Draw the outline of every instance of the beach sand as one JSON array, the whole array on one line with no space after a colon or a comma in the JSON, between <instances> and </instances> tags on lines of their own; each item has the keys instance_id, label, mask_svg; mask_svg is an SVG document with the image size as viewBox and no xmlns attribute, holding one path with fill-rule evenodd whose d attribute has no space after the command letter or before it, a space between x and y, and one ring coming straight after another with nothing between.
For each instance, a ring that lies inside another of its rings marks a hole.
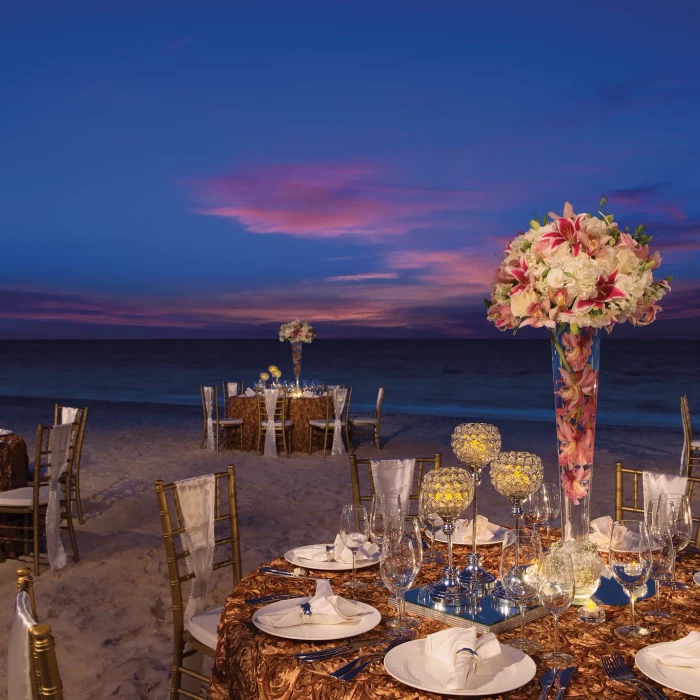
<instances>
[{"instance_id":1,"label":"beach sand","mask_svg":"<svg viewBox=\"0 0 700 700\"><path fill-rule=\"evenodd\" d=\"M89 402L90 414L84 449L81 478L86 524L76 528L81 561L54 573L45 567L35 583L39 618L53 627L65 693L67 698L167 698L171 660L171 604L164 550L153 485L155 479L170 481L224 470L228 463L236 464L244 573L286 551L289 547L331 540L337 531L342 505L352 500L348 457L296 454L288 458L270 459L239 452L215 453L200 449L201 413L197 407ZM598 426L591 517L614 513L615 462L622 459L627 466L677 473L682 440L679 416L678 430ZM383 450L364 445L357 449L358 457L428 457L440 450L446 465L457 465L450 448L450 435L456 423L479 420L479 415L454 418L387 415L382 418ZM557 480L554 422L499 421L504 450L523 450L538 453L546 463L546 480ZM51 422L53 400L1 398L0 425L12 428L26 439L32 461L37 422ZM6 678L7 644L14 602L16 559L0 565L0 678ZM480 511L495 521L509 523L509 504L493 490L487 475L480 491ZM211 605L221 605L231 589L230 571L212 576ZM87 403L67 398L62 404L77 406ZM7 698L4 682L0 698Z\"/></svg>"}]
</instances>

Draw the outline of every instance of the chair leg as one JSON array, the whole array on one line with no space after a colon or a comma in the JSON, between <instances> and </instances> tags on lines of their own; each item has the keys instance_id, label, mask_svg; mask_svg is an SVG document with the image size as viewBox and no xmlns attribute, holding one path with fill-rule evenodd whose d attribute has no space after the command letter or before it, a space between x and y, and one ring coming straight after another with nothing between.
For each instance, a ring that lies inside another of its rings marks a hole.
<instances>
[{"instance_id":1,"label":"chair leg","mask_svg":"<svg viewBox=\"0 0 700 700\"><path fill-rule=\"evenodd\" d=\"M239 425L240 439L240 451L243 452L243 425L241 425L240 427Z\"/></svg>"},{"instance_id":2,"label":"chair leg","mask_svg":"<svg viewBox=\"0 0 700 700\"><path fill-rule=\"evenodd\" d=\"M33 522L33 544L34 574L35 578L40 576L39 551L39 516L38 509L34 509L32 514Z\"/></svg>"},{"instance_id":3,"label":"chair leg","mask_svg":"<svg viewBox=\"0 0 700 700\"><path fill-rule=\"evenodd\" d=\"M74 481L75 489L75 497L79 524L83 525L85 521L84 520L81 497L80 490L80 469L78 468L75 473Z\"/></svg>"},{"instance_id":4,"label":"chair leg","mask_svg":"<svg viewBox=\"0 0 700 700\"><path fill-rule=\"evenodd\" d=\"M260 454L261 447L262 427L259 427L258 430L257 449L256 454Z\"/></svg>"},{"instance_id":5,"label":"chair leg","mask_svg":"<svg viewBox=\"0 0 700 700\"><path fill-rule=\"evenodd\" d=\"M176 632L173 647L173 657L171 681L170 692L170 700L180 700L180 694L179 690L182 682L182 674L180 670L183 660L184 645L180 636Z\"/></svg>"},{"instance_id":6,"label":"chair leg","mask_svg":"<svg viewBox=\"0 0 700 700\"><path fill-rule=\"evenodd\" d=\"M73 554L73 558L76 563L80 561L77 544L77 540L75 534L70 499L65 503L66 517L68 528Z\"/></svg>"},{"instance_id":7,"label":"chair leg","mask_svg":"<svg viewBox=\"0 0 700 700\"><path fill-rule=\"evenodd\" d=\"M204 449L207 433L207 426L206 419L203 426L203 431L201 444L200 449Z\"/></svg>"},{"instance_id":8,"label":"chair leg","mask_svg":"<svg viewBox=\"0 0 700 700\"><path fill-rule=\"evenodd\" d=\"M23 514L23 537L24 541L23 546L23 552L26 557L29 553L29 545L28 541L30 532L30 518L29 514Z\"/></svg>"},{"instance_id":9,"label":"chair leg","mask_svg":"<svg viewBox=\"0 0 700 700\"><path fill-rule=\"evenodd\" d=\"M311 455L312 453L312 443L313 427L309 425L309 433L308 450L308 454Z\"/></svg>"}]
</instances>

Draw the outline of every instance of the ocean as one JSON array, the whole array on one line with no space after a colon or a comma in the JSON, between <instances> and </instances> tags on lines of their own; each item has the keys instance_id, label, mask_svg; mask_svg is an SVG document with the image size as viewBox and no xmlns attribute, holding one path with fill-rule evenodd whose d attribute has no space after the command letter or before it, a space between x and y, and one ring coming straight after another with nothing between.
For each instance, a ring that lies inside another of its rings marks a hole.
<instances>
[{"instance_id":1,"label":"ocean","mask_svg":"<svg viewBox=\"0 0 700 700\"><path fill-rule=\"evenodd\" d=\"M372 411L378 386L386 387L384 413L454 416L466 420L503 419L553 421L552 377L549 340L319 340L303 347L302 379L353 386L353 411ZM274 340L85 340L77 341L4 341L0 349L0 396L190 405L199 405L199 385L237 380L251 385L270 364L279 365L285 379L293 378L290 346ZM689 392L692 407L700 373L694 341L616 340L604 337L601 344L601 369L598 420L617 425L642 425L680 428L679 396Z\"/></svg>"}]
</instances>

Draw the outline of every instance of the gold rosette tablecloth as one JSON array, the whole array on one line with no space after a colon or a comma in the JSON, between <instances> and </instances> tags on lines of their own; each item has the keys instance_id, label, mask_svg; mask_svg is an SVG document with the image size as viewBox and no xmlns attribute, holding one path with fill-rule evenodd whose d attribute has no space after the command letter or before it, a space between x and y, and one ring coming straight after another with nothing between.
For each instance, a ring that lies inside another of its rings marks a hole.
<instances>
[{"instance_id":1,"label":"gold rosette tablecloth","mask_svg":"<svg viewBox=\"0 0 700 700\"><path fill-rule=\"evenodd\" d=\"M300 664L293 657L294 653L325 648L341 642L312 644L273 637L259 631L252 624L252 614L258 608L244 604L245 599L277 592L294 593L303 596L313 595L315 582L307 579L291 579L264 574L256 570L243 579L226 601L218 631L219 638L209 695L211 700L439 700L448 696L418 691L400 683L387 674L381 662L374 663L350 683L334 680L328 673L367 650L313 664ZM632 667L634 655L646 643L624 642L614 637L613 628L629 621L629 607L606 607L607 622L597 626L588 626L577 619L577 608L571 608L562 615L560 622L562 650L575 656L577 668L567 691L567 698L606 698L610 700L627 699L635 695L630 689L607 679L600 665L600 656L616 651L621 652ZM643 623L653 631L646 644L675 640L700 627L700 592L692 581L692 572L700 567L700 555L688 555L678 565L678 579L691 585L687 590L671 592L662 589L662 604L673 613L673 618L657 621L647 618ZM358 591L358 598L378 608L385 619L396 613L387 603L388 591L375 585ZM549 615L526 626L526 634L542 643L544 651L552 649L553 617ZM539 698L539 677L548 667L539 663L537 673L531 682L519 689L501 696L490 696L504 700L521 700ZM480 546L485 569L497 573L501 549L500 545ZM441 579L441 566L429 565L420 574L415 585L423 585ZM339 585L350 577L350 573L318 572L319 576L329 576L336 593L347 595ZM441 622L424 619L416 633L421 637L444 628ZM358 571L358 577L370 583L379 577L378 565ZM637 611L643 620L644 611L653 609L654 599L637 603ZM503 644L518 635L520 629L498 635ZM663 688L669 700L682 700L683 694ZM461 566L467 547L456 547L457 561ZM270 563L276 567L293 569L284 559L277 559ZM365 634L366 639L384 631L381 623L378 628Z\"/></svg>"},{"instance_id":2,"label":"gold rosette tablecloth","mask_svg":"<svg viewBox=\"0 0 700 700\"><path fill-rule=\"evenodd\" d=\"M0 491L5 491L26 486L28 477L28 457L26 444L22 438L15 434L0 437ZM17 556L23 552L23 545L19 544L0 542L0 559ZM6 514L0 514L0 536L13 534L10 530L4 532L2 526L3 522L17 521L17 516Z\"/></svg>"},{"instance_id":3,"label":"gold rosette tablecloth","mask_svg":"<svg viewBox=\"0 0 700 700\"><path fill-rule=\"evenodd\" d=\"M289 399L288 408L288 419L295 423L292 432L292 452L308 452L309 419L325 419L327 401L326 397L300 397ZM235 396L229 398L227 409L227 418L238 418L243 419L243 451L256 451L258 436L258 410L257 397ZM232 446L238 447L237 438L233 438Z\"/></svg>"}]
</instances>

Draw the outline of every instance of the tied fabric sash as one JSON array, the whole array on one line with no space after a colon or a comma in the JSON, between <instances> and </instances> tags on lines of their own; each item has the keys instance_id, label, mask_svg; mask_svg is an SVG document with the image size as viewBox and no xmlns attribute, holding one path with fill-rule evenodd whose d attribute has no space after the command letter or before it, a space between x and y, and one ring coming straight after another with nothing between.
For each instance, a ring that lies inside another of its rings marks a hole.
<instances>
[{"instance_id":1,"label":"tied fabric sash","mask_svg":"<svg viewBox=\"0 0 700 700\"><path fill-rule=\"evenodd\" d=\"M77 408L66 407L62 407L61 412L61 424L72 423L75 421L78 412Z\"/></svg>"},{"instance_id":2,"label":"tied fabric sash","mask_svg":"<svg viewBox=\"0 0 700 700\"><path fill-rule=\"evenodd\" d=\"M47 550L51 569L55 571L64 567L68 561L60 537L60 504L59 479L65 472L68 466L69 452L73 428L73 423L66 423L52 427L49 438L49 448L51 455L49 466L49 485L48 504L46 514L46 528Z\"/></svg>"},{"instance_id":3,"label":"tied fabric sash","mask_svg":"<svg viewBox=\"0 0 700 700\"><path fill-rule=\"evenodd\" d=\"M182 515L185 532L181 535L185 548L189 550L190 556L186 559L189 572L195 575L187 605L184 614L184 621L186 628L192 616L203 610L209 580L213 567L214 541L214 518L215 478L213 474L175 482Z\"/></svg>"},{"instance_id":4,"label":"tied fabric sash","mask_svg":"<svg viewBox=\"0 0 700 700\"><path fill-rule=\"evenodd\" d=\"M687 483L687 476L675 476L647 471L643 471L643 485L644 511L646 514L650 501L657 499L662 495L668 493L685 494Z\"/></svg>"},{"instance_id":5,"label":"tied fabric sash","mask_svg":"<svg viewBox=\"0 0 700 700\"><path fill-rule=\"evenodd\" d=\"M212 413L213 413L213 387L204 387L205 408L207 417L207 449L211 450L215 449L213 425Z\"/></svg>"},{"instance_id":6,"label":"tied fabric sash","mask_svg":"<svg viewBox=\"0 0 700 700\"><path fill-rule=\"evenodd\" d=\"M371 470L375 493L395 493L400 495L401 504L404 515L409 515L409 498L413 481L413 477L415 466L415 459L397 460L371 460Z\"/></svg>"},{"instance_id":7,"label":"tied fabric sash","mask_svg":"<svg viewBox=\"0 0 700 700\"><path fill-rule=\"evenodd\" d=\"M331 454L336 455L345 454L345 449L342 437L342 415L346 400L348 391L347 389L336 389L333 394L334 409L335 417L333 439Z\"/></svg>"},{"instance_id":8,"label":"tied fabric sash","mask_svg":"<svg viewBox=\"0 0 700 700\"><path fill-rule=\"evenodd\" d=\"M279 395L279 389L265 389L265 402L267 415L268 419L266 432L264 452L264 456L268 456L277 457L275 426L275 413L277 402Z\"/></svg>"},{"instance_id":9,"label":"tied fabric sash","mask_svg":"<svg viewBox=\"0 0 700 700\"><path fill-rule=\"evenodd\" d=\"M24 591L20 591L17 596L15 606L15 612L10 634L8 653L8 698L12 700L33 700L34 696L32 688L31 676L30 647L29 635L30 629L38 624L31 614L31 607L28 594Z\"/></svg>"},{"instance_id":10,"label":"tied fabric sash","mask_svg":"<svg viewBox=\"0 0 700 700\"><path fill-rule=\"evenodd\" d=\"M228 382L227 384L227 388L229 397L236 396L237 396L238 392L238 383L236 382Z\"/></svg>"}]
</instances>

